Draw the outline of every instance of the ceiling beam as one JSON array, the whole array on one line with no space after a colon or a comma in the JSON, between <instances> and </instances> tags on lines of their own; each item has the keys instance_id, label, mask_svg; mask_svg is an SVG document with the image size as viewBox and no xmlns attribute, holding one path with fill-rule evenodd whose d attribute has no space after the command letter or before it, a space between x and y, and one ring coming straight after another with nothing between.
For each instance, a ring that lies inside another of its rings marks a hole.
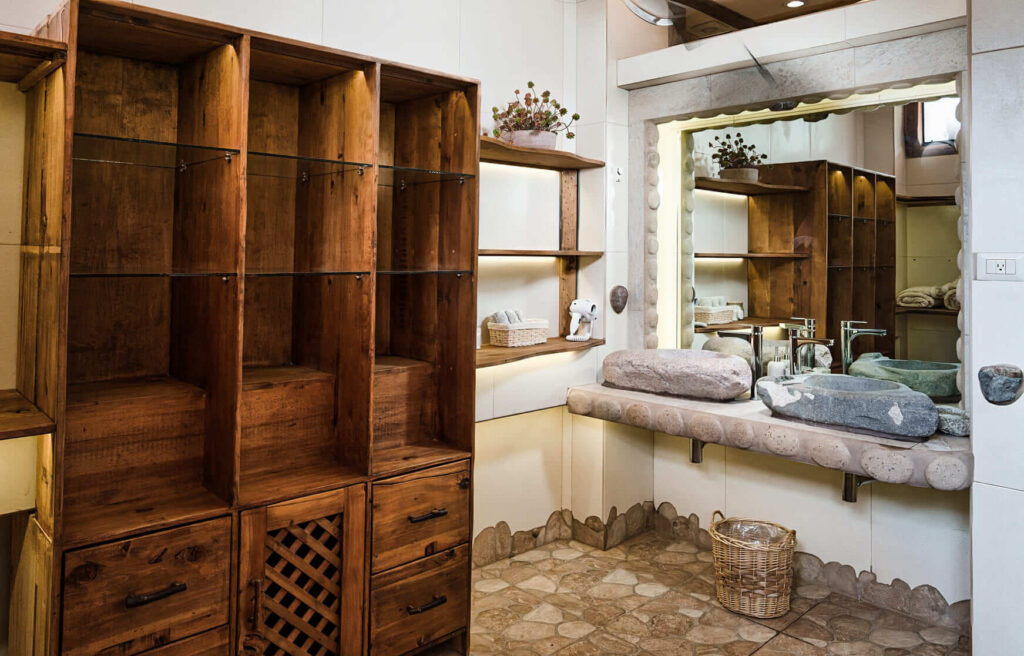
<instances>
[{"instance_id":1,"label":"ceiling beam","mask_svg":"<svg viewBox=\"0 0 1024 656\"><path fill-rule=\"evenodd\" d=\"M732 28L739 30L758 26L760 23L720 4L712 0L672 0L677 4L696 10Z\"/></svg>"}]
</instances>

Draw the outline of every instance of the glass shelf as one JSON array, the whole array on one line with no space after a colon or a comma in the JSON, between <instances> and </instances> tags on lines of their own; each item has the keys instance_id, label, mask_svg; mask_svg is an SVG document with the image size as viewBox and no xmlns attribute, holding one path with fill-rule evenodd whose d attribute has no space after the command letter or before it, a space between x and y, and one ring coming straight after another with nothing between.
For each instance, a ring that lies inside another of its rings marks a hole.
<instances>
[{"instance_id":1,"label":"glass shelf","mask_svg":"<svg viewBox=\"0 0 1024 656\"><path fill-rule=\"evenodd\" d=\"M414 185L454 181L461 183L468 179L474 179L474 175L465 173L430 170L417 168L380 165L378 185L403 189Z\"/></svg>"},{"instance_id":2,"label":"glass shelf","mask_svg":"<svg viewBox=\"0 0 1024 656\"><path fill-rule=\"evenodd\" d=\"M373 166L367 163L288 155L250 151L248 155L247 176L294 180L307 183L311 178L336 175L352 172L362 175Z\"/></svg>"},{"instance_id":3,"label":"glass shelf","mask_svg":"<svg viewBox=\"0 0 1024 656\"><path fill-rule=\"evenodd\" d=\"M194 271L134 272L110 272L88 271L73 271L69 274L71 278L212 278L216 277L227 278L233 278L239 275L234 272L198 272Z\"/></svg>"},{"instance_id":4,"label":"glass shelf","mask_svg":"<svg viewBox=\"0 0 1024 656\"><path fill-rule=\"evenodd\" d=\"M116 165L171 169L183 172L190 167L217 161L231 162L234 157L241 152L237 149L215 147L141 139L84 133L74 133L73 162L82 163Z\"/></svg>"},{"instance_id":5,"label":"glass shelf","mask_svg":"<svg viewBox=\"0 0 1024 656\"><path fill-rule=\"evenodd\" d=\"M450 275L454 274L459 277L472 274L472 270L456 269L419 269L397 270L379 270L375 273L379 275Z\"/></svg>"},{"instance_id":6,"label":"glass shelf","mask_svg":"<svg viewBox=\"0 0 1024 656\"><path fill-rule=\"evenodd\" d=\"M344 276L353 276L359 278L365 275L369 275L370 271L249 271L244 274L246 278L298 277L321 277Z\"/></svg>"}]
</instances>

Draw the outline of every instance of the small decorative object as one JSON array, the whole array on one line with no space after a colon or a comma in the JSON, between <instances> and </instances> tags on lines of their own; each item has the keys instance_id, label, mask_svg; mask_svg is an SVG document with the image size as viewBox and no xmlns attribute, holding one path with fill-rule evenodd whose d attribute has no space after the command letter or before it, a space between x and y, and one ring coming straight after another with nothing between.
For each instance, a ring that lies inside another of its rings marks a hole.
<instances>
[{"instance_id":1,"label":"small decorative object","mask_svg":"<svg viewBox=\"0 0 1024 656\"><path fill-rule=\"evenodd\" d=\"M554 149L558 132L565 132L566 139L573 139L576 134L569 129L572 123L580 118L579 114L568 115L568 110L552 97L550 91L536 92L534 82L527 82L528 91L520 99L520 89L515 89L515 100L508 103L504 109L492 108L495 123L494 136L514 145L539 148Z\"/></svg>"},{"instance_id":2,"label":"small decorative object","mask_svg":"<svg viewBox=\"0 0 1024 656\"><path fill-rule=\"evenodd\" d=\"M616 314L621 314L625 307L628 301L628 289L622 285L617 285L611 289L609 297L611 307Z\"/></svg>"},{"instance_id":3,"label":"small decorative object","mask_svg":"<svg viewBox=\"0 0 1024 656\"><path fill-rule=\"evenodd\" d=\"M547 339L548 323L547 319L526 319L520 310L510 309L497 312L488 317L488 328L491 345L503 347L520 347L544 343Z\"/></svg>"},{"instance_id":4,"label":"small decorative object","mask_svg":"<svg viewBox=\"0 0 1024 656\"><path fill-rule=\"evenodd\" d=\"M990 403L997 405L1009 405L1019 399L1024 391L1024 373L1021 368L1011 364L999 364L981 367L978 373L980 388L985 399Z\"/></svg>"},{"instance_id":5,"label":"small decorative object","mask_svg":"<svg viewBox=\"0 0 1024 656\"><path fill-rule=\"evenodd\" d=\"M721 169L719 175L721 179L748 182L757 182L758 178L757 166L764 163L767 159L766 155L758 154L754 145L745 143L743 137L737 134L734 140L732 135L727 133L723 138L718 136L714 138L716 150L712 155L712 159L718 164Z\"/></svg>"},{"instance_id":6,"label":"small decorative object","mask_svg":"<svg viewBox=\"0 0 1024 656\"><path fill-rule=\"evenodd\" d=\"M571 318L569 333L565 338L570 341L587 341L591 338L593 322L596 322L598 311L597 304L591 300L578 298L572 301L569 307L569 311ZM581 323L587 324L580 331Z\"/></svg>"}]
</instances>

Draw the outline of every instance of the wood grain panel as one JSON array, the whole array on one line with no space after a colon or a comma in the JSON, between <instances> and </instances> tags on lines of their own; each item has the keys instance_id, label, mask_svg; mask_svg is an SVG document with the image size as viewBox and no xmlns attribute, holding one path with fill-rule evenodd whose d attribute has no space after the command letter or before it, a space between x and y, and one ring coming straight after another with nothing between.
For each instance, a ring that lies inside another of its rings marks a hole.
<instances>
[{"instance_id":1,"label":"wood grain panel","mask_svg":"<svg viewBox=\"0 0 1024 656\"><path fill-rule=\"evenodd\" d=\"M58 650L53 632L59 611L59 605L53 596L54 586L58 586L59 572L56 566L53 542L33 516L23 527L12 527L12 547L10 590L10 607L8 644L9 654L24 656L51 656Z\"/></svg>"},{"instance_id":2,"label":"wood grain panel","mask_svg":"<svg viewBox=\"0 0 1024 656\"><path fill-rule=\"evenodd\" d=\"M471 491L471 473L467 462L433 468L416 473L376 482L372 489L372 546L371 571L380 572L445 550L469 542L469 514Z\"/></svg>"},{"instance_id":3,"label":"wood grain panel","mask_svg":"<svg viewBox=\"0 0 1024 656\"><path fill-rule=\"evenodd\" d=\"M378 356L375 363L373 393L373 449L385 448L406 443L427 440L438 434L438 413L435 375L433 366L427 362L392 356Z\"/></svg>"},{"instance_id":4,"label":"wood grain panel","mask_svg":"<svg viewBox=\"0 0 1024 656\"><path fill-rule=\"evenodd\" d=\"M393 656L407 652L450 634L466 626L469 604L469 545L465 545L372 577L371 582L370 621L370 652L376 656Z\"/></svg>"},{"instance_id":5,"label":"wood grain panel","mask_svg":"<svg viewBox=\"0 0 1024 656\"><path fill-rule=\"evenodd\" d=\"M63 653L68 655L91 654L114 648L126 655L139 653L160 645L227 623L229 614L229 571L231 540L231 520L227 517L142 537L66 553L64 559Z\"/></svg>"}]
</instances>

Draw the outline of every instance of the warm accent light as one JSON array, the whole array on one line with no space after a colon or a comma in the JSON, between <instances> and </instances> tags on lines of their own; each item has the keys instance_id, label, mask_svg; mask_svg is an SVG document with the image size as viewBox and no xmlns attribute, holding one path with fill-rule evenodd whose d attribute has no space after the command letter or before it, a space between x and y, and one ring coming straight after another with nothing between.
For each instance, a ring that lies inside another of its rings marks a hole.
<instances>
[{"instance_id":1,"label":"warm accent light","mask_svg":"<svg viewBox=\"0 0 1024 656\"><path fill-rule=\"evenodd\" d=\"M804 0L791 0L785 4L790 8L798 8L804 6L805 4Z\"/></svg>"}]
</instances>

